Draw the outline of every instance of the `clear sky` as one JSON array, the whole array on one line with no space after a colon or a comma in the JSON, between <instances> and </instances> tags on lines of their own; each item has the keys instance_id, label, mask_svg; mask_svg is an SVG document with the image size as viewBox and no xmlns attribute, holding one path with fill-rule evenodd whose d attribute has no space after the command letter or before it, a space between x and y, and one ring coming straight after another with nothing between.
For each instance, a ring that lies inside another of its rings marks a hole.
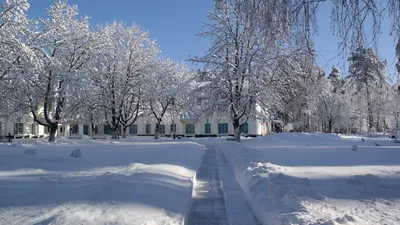
<instances>
[{"instance_id":1,"label":"clear sky","mask_svg":"<svg viewBox=\"0 0 400 225\"><path fill-rule=\"evenodd\" d=\"M318 64L324 68L326 73L329 73L334 65L340 69L344 75L348 75L348 66L347 57L343 58L343 54L338 56L338 40L336 36L334 36L331 27L331 4L325 2L319 8L317 21L318 25L318 34L314 36L315 45L317 52L319 55ZM378 44L378 54L381 59L386 59L388 62L388 66L387 75L396 75L395 68L395 45L393 37L389 35L390 31L391 23L388 19L385 19L382 24L382 33L379 39ZM368 36L368 31L366 31L366 36Z\"/></svg>"},{"instance_id":2,"label":"clear sky","mask_svg":"<svg viewBox=\"0 0 400 225\"><path fill-rule=\"evenodd\" d=\"M82 15L88 15L93 26L100 24L109 23L115 20L119 21L123 21L128 24L134 22L150 32L152 38L156 40L161 47L163 55L171 58L176 61L182 61L187 60L189 55L196 56L200 56L206 51L209 46L209 41L196 36L200 31L202 21L207 21L207 11L213 9L214 0L69 0L70 4L78 5ZM342 63L343 59L340 56L335 58L337 50L337 39L332 34L330 27L330 13L331 7L329 3L324 3L320 8L318 18L319 30L319 34L314 38L318 54L319 52L318 64L324 68L328 74L334 64L346 75L347 73L347 67ZM380 40L379 49L379 56L388 60L389 68L388 73L394 74L394 45L393 38L388 35L388 31L390 26L390 22L384 22L383 27L383 34ZM45 17L45 9L55 1L53 0L30 0L31 7L27 14L31 17Z\"/></svg>"}]
</instances>

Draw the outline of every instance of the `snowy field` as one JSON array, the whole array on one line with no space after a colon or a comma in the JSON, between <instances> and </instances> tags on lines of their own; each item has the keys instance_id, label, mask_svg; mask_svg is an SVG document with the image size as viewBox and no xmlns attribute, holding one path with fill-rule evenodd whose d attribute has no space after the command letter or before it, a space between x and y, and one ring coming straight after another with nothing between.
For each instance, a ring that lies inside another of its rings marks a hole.
<instances>
[{"instance_id":1,"label":"snowy field","mask_svg":"<svg viewBox=\"0 0 400 225\"><path fill-rule=\"evenodd\" d=\"M235 173L237 179L245 193L250 205L261 223L270 225L293 224L333 225L337 224L382 225L400 225L400 145L384 137L365 138L363 143L360 136L339 136L326 134L288 133L280 134L245 140L241 143L223 142L222 148ZM351 145L359 145L357 152L351 150ZM376 147L375 142L381 145Z\"/></svg>"},{"instance_id":2,"label":"snowy field","mask_svg":"<svg viewBox=\"0 0 400 225\"><path fill-rule=\"evenodd\" d=\"M233 204L238 199L231 199L232 182L224 179L231 168L239 184L242 188L251 208L261 223L267 225L297 224L302 225L374 225L400 225L400 145L383 136L365 137L364 143L359 136L340 136L325 134L286 133L251 139L245 139L240 144L220 138L175 140L163 139L156 141L149 137L134 138L124 141L60 140L50 145L44 140L19 140L11 144L0 144L0 224L33 224L37 225L54 224L182 224L191 200L193 178L201 160L204 147L196 143L221 146L229 165L225 165L218 155L220 167L220 174L226 198L229 220L233 223L244 209L244 203ZM82 158L70 157L71 152L79 147L82 153ZM358 145L358 151L351 151L352 145Z\"/></svg>"},{"instance_id":3,"label":"snowy field","mask_svg":"<svg viewBox=\"0 0 400 225\"><path fill-rule=\"evenodd\" d=\"M151 138L138 138L125 141L60 140L53 144L49 144L45 141L25 140L19 140L12 144L0 144L0 224L14 225L35 224L144 224L148 225L157 224L181 224L191 199L192 181L195 172L199 165L204 148L197 143L181 141L172 142L168 140L155 141ZM82 151L82 158L76 158L70 157L71 151L78 148Z\"/></svg>"}]
</instances>

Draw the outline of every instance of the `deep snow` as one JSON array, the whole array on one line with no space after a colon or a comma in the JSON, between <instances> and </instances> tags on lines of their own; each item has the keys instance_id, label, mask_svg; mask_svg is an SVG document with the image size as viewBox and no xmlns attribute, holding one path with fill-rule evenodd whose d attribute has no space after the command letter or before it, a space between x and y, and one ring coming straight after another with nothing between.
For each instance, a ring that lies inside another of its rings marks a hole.
<instances>
[{"instance_id":1,"label":"deep snow","mask_svg":"<svg viewBox=\"0 0 400 225\"><path fill-rule=\"evenodd\" d=\"M0 144L0 224L14 225L37 224L181 224L187 208L190 203L192 191L192 179L199 164L204 148L197 143L181 141L172 142L166 139L158 141L148 138L136 138L124 141L60 140L53 144L44 141L24 140L10 144ZM78 148L82 151L82 158L70 157L72 151Z\"/></svg>"},{"instance_id":2,"label":"deep snow","mask_svg":"<svg viewBox=\"0 0 400 225\"><path fill-rule=\"evenodd\" d=\"M182 224L191 203L193 178L203 155L204 145L212 145L217 149L221 148L224 154L216 154L222 190L225 199L228 218L231 224L244 224L253 213L262 224L274 225L289 224L314 225L357 224L361 225L384 224L391 225L400 224L400 145L383 136L365 137L365 142L361 141L361 136L339 136L325 134L286 133L250 139L237 143L220 138L171 140L163 139L156 141L149 137L134 138L123 141L97 140L60 140L55 143L49 143L45 141L23 140L10 144L0 144L0 224ZM70 157L72 150L81 149L82 158ZM244 213L247 203L253 212ZM358 145L357 151L350 150L353 145ZM239 186L232 181L235 176Z\"/></svg>"},{"instance_id":3,"label":"deep snow","mask_svg":"<svg viewBox=\"0 0 400 225\"><path fill-rule=\"evenodd\" d=\"M362 225L385 224L400 224L400 145L384 137L365 138L366 142L362 142L360 136L339 136L327 134L289 133L284 133L252 139L243 140L242 143L223 142L222 147L228 160L233 167L237 180L245 192L248 201L261 223L270 225L291 224L323 224L327 225L338 224L358 224ZM351 145L358 145L358 151L351 151ZM378 142L382 146L376 147L374 142Z\"/></svg>"}]
</instances>

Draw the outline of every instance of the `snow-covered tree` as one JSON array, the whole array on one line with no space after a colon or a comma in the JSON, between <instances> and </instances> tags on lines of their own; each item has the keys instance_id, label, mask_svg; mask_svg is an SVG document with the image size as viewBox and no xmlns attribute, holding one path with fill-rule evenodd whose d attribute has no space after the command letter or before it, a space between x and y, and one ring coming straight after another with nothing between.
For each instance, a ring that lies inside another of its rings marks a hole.
<instances>
[{"instance_id":1,"label":"snow-covered tree","mask_svg":"<svg viewBox=\"0 0 400 225\"><path fill-rule=\"evenodd\" d=\"M187 90L190 86L192 80L191 71L183 65L176 63L169 59L164 60L159 60L153 68L152 75L147 78L151 78L147 81L145 96L145 104L149 113L154 119L156 124L155 127L155 139L159 139L159 130L162 123L171 118L171 113L185 105L185 102L187 98ZM170 107L174 106L174 108Z\"/></svg>"},{"instance_id":2,"label":"snow-covered tree","mask_svg":"<svg viewBox=\"0 0 400 225\"><path fill-rule=\"evenodd\" d=\"M29 27L32 23L25 14L29 7L27 0L8 0L4 2L0 2L0 117L8 117L16 113L26 113L26 108L19 95L20 91L19 87L16 83L21 74L25 72L34 70L38 63L32 49L28 48L32 41L33 36L29 29Z\"/></svg>"},{"instance_id":3,"label":"snow-covered tree","mask_svg":"<svg viewBox=\"0 0 400 225\"><path fill-rule=\"evenodd\" d=\"M272 75L278 59L283 55L282 46L276 44L279 39L285 36L285 30L283 30L284 22L280 20L270 20L268 24L259 16L269 9L269 4L265 5L260 2L239 0L232 1L224 0L216 1L215 11L209 12L209 16L210 23L205 24L201 36L212 39L212 44L205 55L199 58L193 58L192 62L201 63L205 65L205 70L211 74L212 78L209 83L201 88L201 91L206 93L209 102L204 115L209 115L212 113L218 113L229 115L234 127L235 140L240 142L240 129L246 122L249 117L257 117L258 112L256 105L265 105L273 94L269 88L270 84L270 77ZM277 18L282 18L282 14L270 10L271 16L277 16ZM264 33L264 30L267 25L271 29Z\"/></svg>"},{"instance_id":4,"label":"snow-covered tree","mask_svg":"<svg viewBox=\"0 0 400 225\"><path fill-rule=\"evenodd\" d=\"M121 124L125 136L126 128L135 122L139 115L140 105L144 91L144 82L150 73L152 63L159 52L158 46L149 38L149 34L134 24L128 27L124 24L115 22L104 27L100 28L96 35L96 51L91 66L91 82L93 94L93 99L90 103L102 112L107 123L111 129L113 140L118 137L120 126Z\"/></svg>"},{"instance_id":5,"label":"snow-covered tree","mask_svg":"<svg viewBox=\"0 0 400 225\"><path fill-rule=\"evenodd\" d=\"M326 133L327 132L332 134L334 126L347 116L342 114L346 105L341 92L336 90L341 87L335 86L336 82L332 83L332 76L330 80L328 76L329 80L323 79L320 85L319 91L318 106L318 114L321 120L325 125L326 129ZM341 80L336 80L339 81Z\"/></svg>"},{"instance_id":6,"label":"snow-covered tree","mask_svg":"<svg viewBox=\"0 0 400 225\"><path fill-rule=\"evenodd\" d=\"M354 95L363 96L359 99L363 101L357 103L365 108L364 112L367 114L368 130L372 131L374 127L379 126L380 116L381 112L379 112L382 106L376 106L381 103L383 93L388 87L385 75L386 61L383 61L378 58L372 49L362 48L358 48L356 51L352 52L349 58L350 65L349 70L349 75L346 81L352 86ZM374 124L375 115L377 115L377 124Z\"/></svg>"},{"instance_id":7,"label":"snow-covered tree","mask_svg":"<svg viewBox=\"0 0 400 225\"><path fill-rule=\"evenodd\" d=\"M54 141L56 132L59 125L67 115L69 111L69 106L74 104L73 100L79 101L79 92L81 87L85 85L82 81L82 77L87 71L85 67L90 57L90 47L91 33L87 16L83 18L78 17L78 7L70 5L65 1L58 1L47 9L48 18L39 20L41 24L35 31L35 39L31 47L35 52L37 58L40 59L41 67L34 73L24 73L21 78L22 91L25 95L34 118L37 123L50 128L50 134L49 141Z\"/></svg>"},{"instance_id":8,"label":"snow-covered tree","mask_svg":"<svg viewBox=\"0 0 400 225\"><path fill-rule=\"evenodd\" d=\"M330 81L334 88L334 90L332 91L336 92L337 90L341 85L342 80L341 77L339 69L335 68L337 67L332 67L332 71L331 72L328 76L328 78Z\"/></svg>"}]
</instances>

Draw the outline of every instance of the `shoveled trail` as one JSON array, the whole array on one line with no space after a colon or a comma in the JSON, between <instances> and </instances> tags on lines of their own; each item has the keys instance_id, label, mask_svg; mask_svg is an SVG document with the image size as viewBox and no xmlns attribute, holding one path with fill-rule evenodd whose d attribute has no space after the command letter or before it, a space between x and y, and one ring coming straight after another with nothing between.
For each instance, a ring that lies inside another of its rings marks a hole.
<instances>
[{"instance_id":1,"label":"shoveled trail","mask_svg":"<svg viewBox=\"0 0 400 225\"><path fill-rule=\"evenodd\" d=\"M236 181L234 177L228 162L222 152L217 145L206 145L205 151L202 160L202 164L197 172L194 187L191 206L185 219L185 225L257 225L259 224L254 216L247 203L243 192L239 185Z\"/></svg>"}]
</instances>

